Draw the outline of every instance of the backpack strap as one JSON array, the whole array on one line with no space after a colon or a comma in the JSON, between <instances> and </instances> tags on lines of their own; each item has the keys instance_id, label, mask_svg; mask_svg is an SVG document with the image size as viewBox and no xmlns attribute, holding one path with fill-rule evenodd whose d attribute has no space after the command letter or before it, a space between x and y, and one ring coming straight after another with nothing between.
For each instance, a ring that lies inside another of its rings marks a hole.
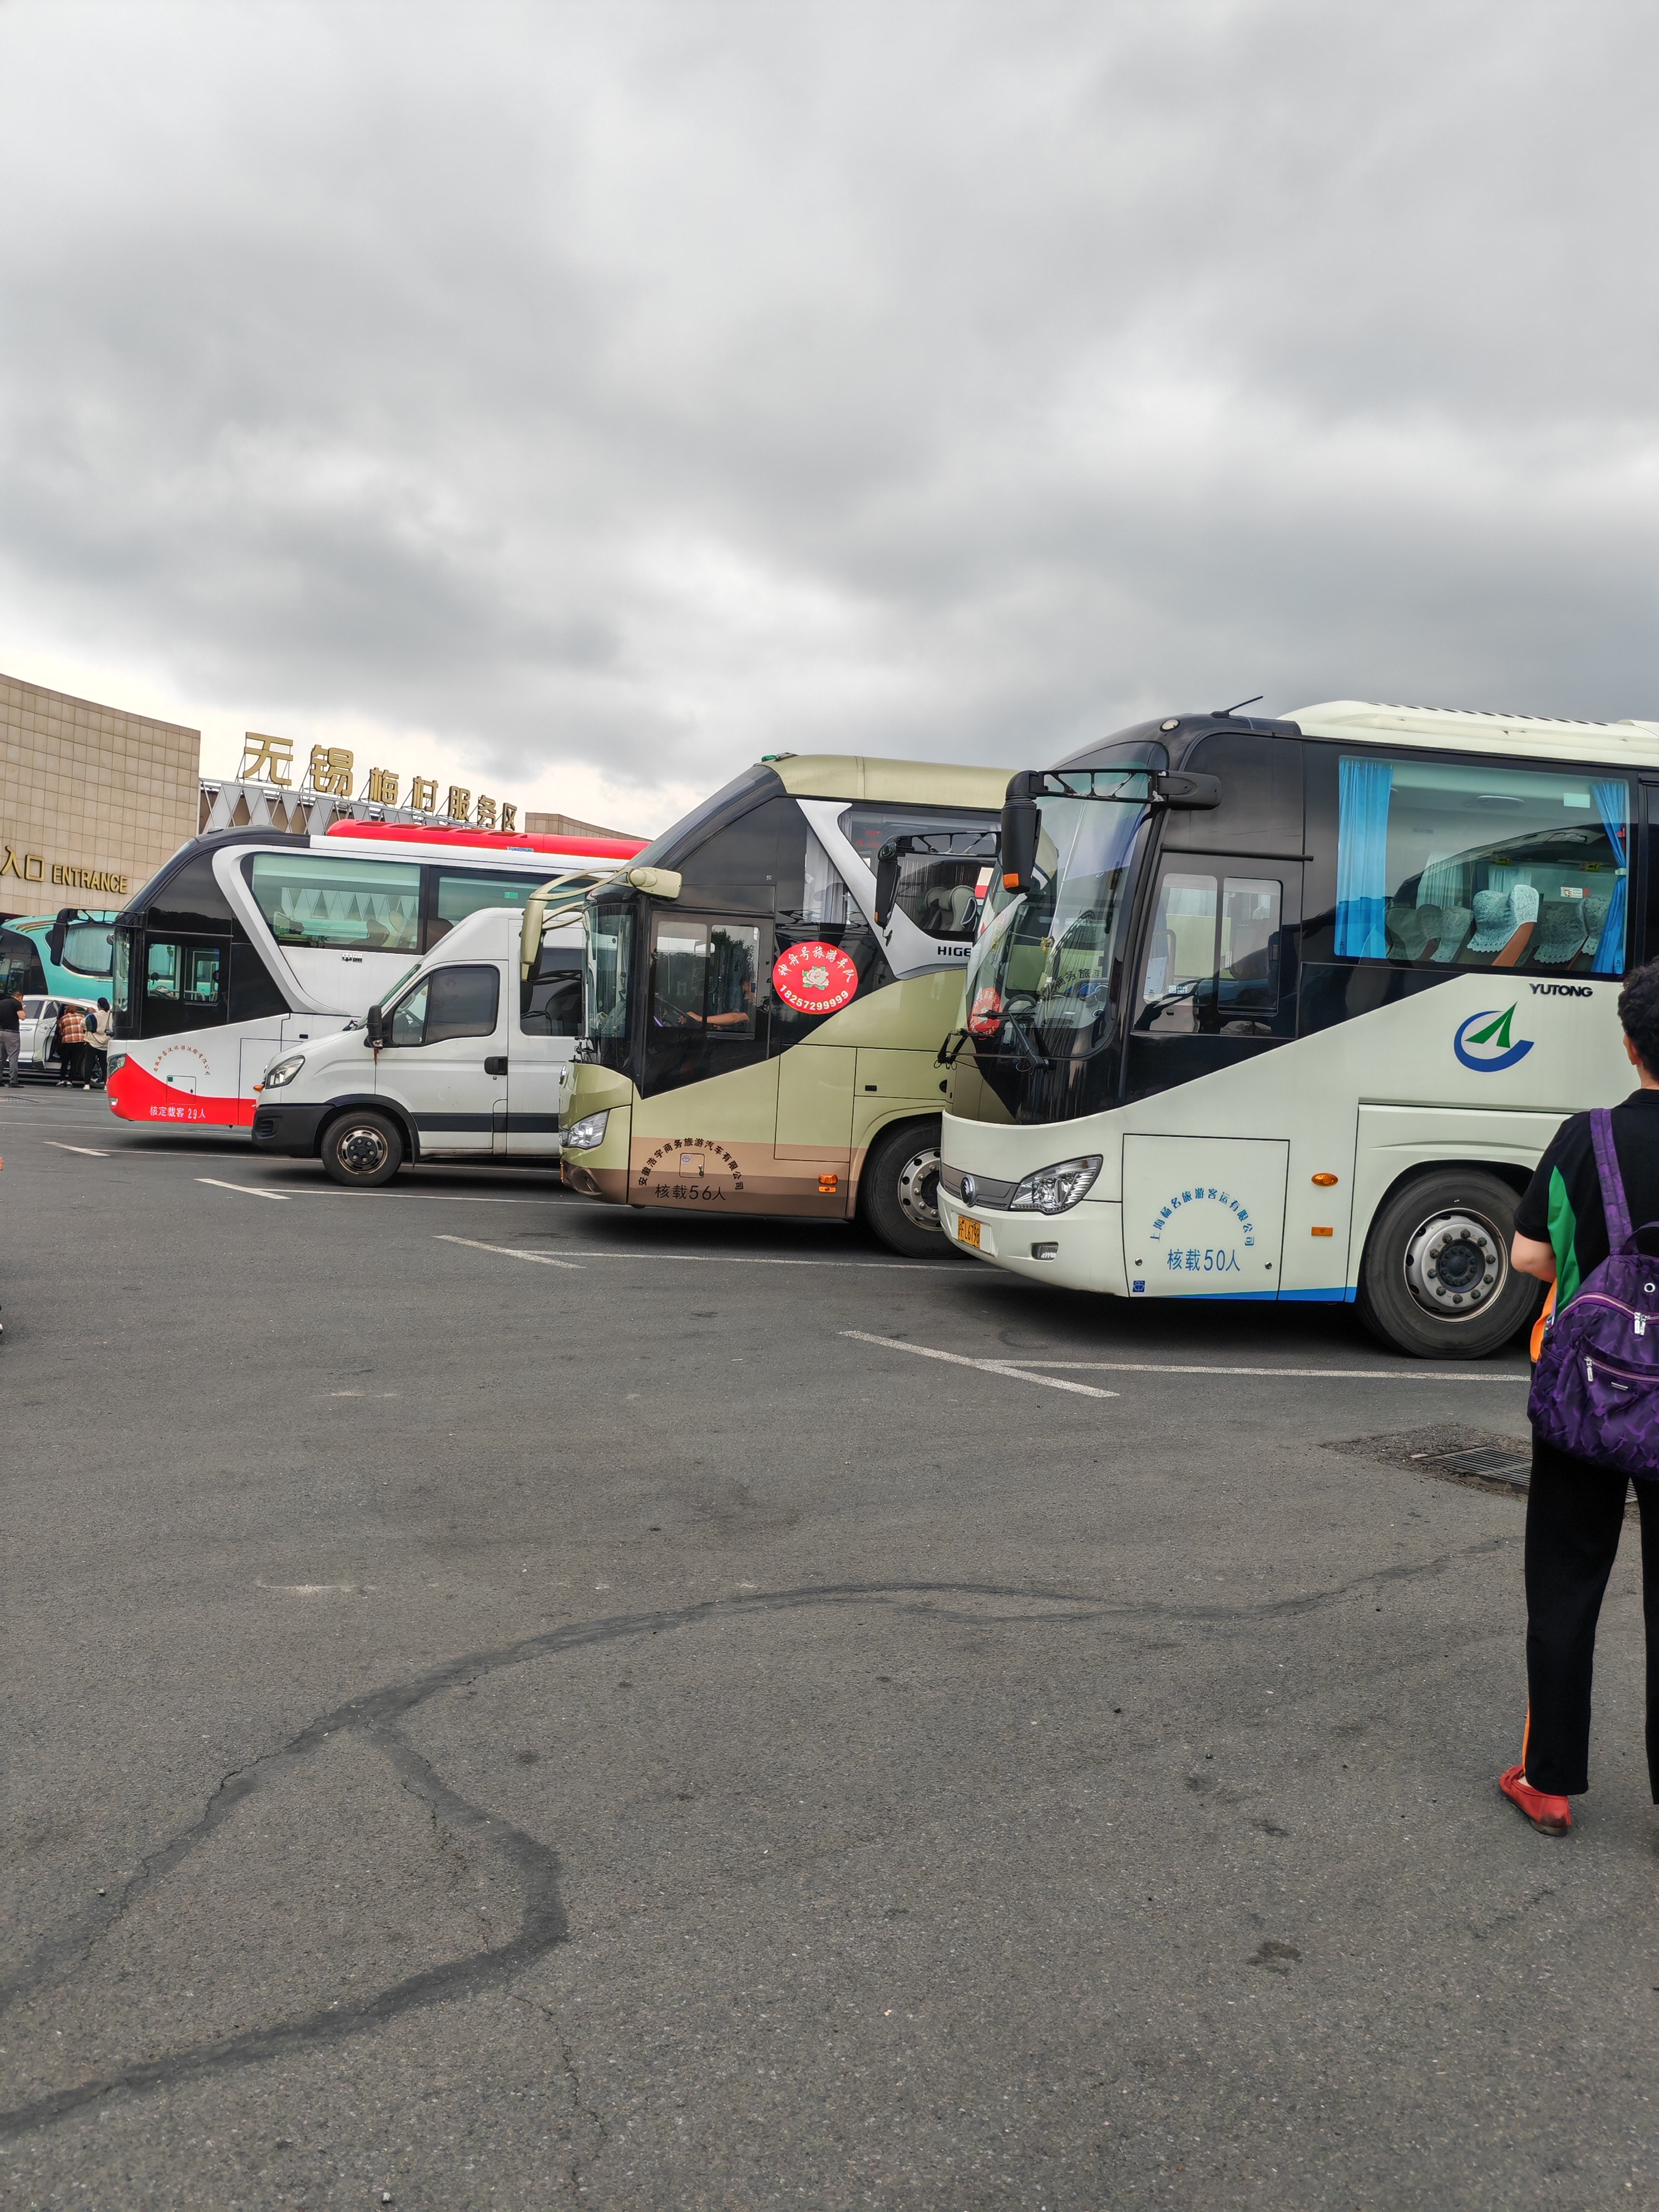
<instances>
[{"instance_id":1,"label":"backpack strap","mask_svg":"<svg viewBox=\"0 0 1659 2212\"><path fill-rule=\"evenodd\" d=\"M1632 1228L1614 1144L1610 1109L1592 1109L1589 1117L1593 1145L1601 1188L1610 1253L1621 1253L1632 1241Z\"/></svg>"}]
</instances>

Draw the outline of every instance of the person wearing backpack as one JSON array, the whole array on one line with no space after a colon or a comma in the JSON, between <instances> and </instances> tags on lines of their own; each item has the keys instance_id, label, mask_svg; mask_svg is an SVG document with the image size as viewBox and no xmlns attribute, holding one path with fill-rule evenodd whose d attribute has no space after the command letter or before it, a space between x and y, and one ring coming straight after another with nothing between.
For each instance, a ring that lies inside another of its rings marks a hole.
<instances>
[{"instance_id":1,"label":"person wearing backpack","mask_svg":"<svg viewBox=\"0 0 1659 2212\"><path fill-rule=\"evenodd\" d=\"M1571 1828L1570 1797L1587 1791L1594 1649L1599 1612L1621 1534L1627 1490L1633 1478L1641 1523L1646 1662L1646 1747L1651 1796L1659 1804L1659 960L1632 973L1617 1002L1626 1049L1639 1085L1620 1106L1569 1117L1548 1145L1516 1212L1511 1264L1555 1287L1554 1308L1542 1340L1528 1406L1534 1438L1525 1535L1528 1707L1521 1761L1499 1777L1500 1790L1540 1833L1561 1837Z\"/></svg>"}]
</instances>

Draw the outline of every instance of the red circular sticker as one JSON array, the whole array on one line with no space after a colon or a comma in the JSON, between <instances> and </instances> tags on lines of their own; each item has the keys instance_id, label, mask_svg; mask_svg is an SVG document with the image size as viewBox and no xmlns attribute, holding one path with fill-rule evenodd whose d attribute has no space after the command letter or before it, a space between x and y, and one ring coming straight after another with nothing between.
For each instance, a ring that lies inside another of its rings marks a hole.
<instances>
[{"instance_id":1,"label":"red circular sticker","mask_svg":"<svg viewBox=\"0 0 1659 2212\"><path fill-rule=\"evenodd\" d=\"M854 960L838 947L817 941L793 945L779 956L772 970L772 982L780 998L793 1009L811 1015L836 1012L852 1000L859 987L859 974Z\"/></svg>"}]
</instances>

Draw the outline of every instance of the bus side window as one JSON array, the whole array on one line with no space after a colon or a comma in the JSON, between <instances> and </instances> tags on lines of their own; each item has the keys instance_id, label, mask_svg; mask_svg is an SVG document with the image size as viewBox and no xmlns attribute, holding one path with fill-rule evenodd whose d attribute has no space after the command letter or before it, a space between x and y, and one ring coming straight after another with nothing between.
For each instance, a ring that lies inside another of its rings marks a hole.
<instances>
[{"instance_id":1,"label":"bus side window","mask_svg":"<svg viewBox=\"0 0 1659 2212\"><path fill-rule=\"evenodd\" d=\"M652 962L652 1019L658 1029L698 1031L736 1041L754 1037L759 958L759 930L755 925L706 922L664 915L654 920Z\"/></svg>"},{"instance_id":2,"label":"bus side window","mask_svg":"<svg viewBox=\"0 0 1659 2212\"><path fill-rule=\"evenodd\" d=\"M1150 1034L1254 1033L1261 1018L1278 1012L1283 895L1280 881L1165 868L1148 940L1139 1030Z\"/></svg>"}]
</instances>

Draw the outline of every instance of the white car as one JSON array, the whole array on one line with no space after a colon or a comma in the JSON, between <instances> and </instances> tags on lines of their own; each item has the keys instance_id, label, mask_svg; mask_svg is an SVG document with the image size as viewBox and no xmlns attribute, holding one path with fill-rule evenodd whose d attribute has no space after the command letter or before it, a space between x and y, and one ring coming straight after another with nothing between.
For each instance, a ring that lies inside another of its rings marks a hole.
<instances>
[{"instance_id":1,"label":"white car","mask_svg":"<svg viewBox=\"0 0 1659 2212\"><path fill-rule=\"evenodd\" d=\"M58 1019L65 1006L77 1006L84 1018L96 1022L96 1035L89 1033L88 1042L98 1046L105 1041L110 1014L94 1000L28 994L22 998L23 1011L19 1024L19 1076L57 1077L63 1072L53 1043ZM101 1059L94 1066L95 1079L102 1081Z\"/></svg>"}]
</instances>

